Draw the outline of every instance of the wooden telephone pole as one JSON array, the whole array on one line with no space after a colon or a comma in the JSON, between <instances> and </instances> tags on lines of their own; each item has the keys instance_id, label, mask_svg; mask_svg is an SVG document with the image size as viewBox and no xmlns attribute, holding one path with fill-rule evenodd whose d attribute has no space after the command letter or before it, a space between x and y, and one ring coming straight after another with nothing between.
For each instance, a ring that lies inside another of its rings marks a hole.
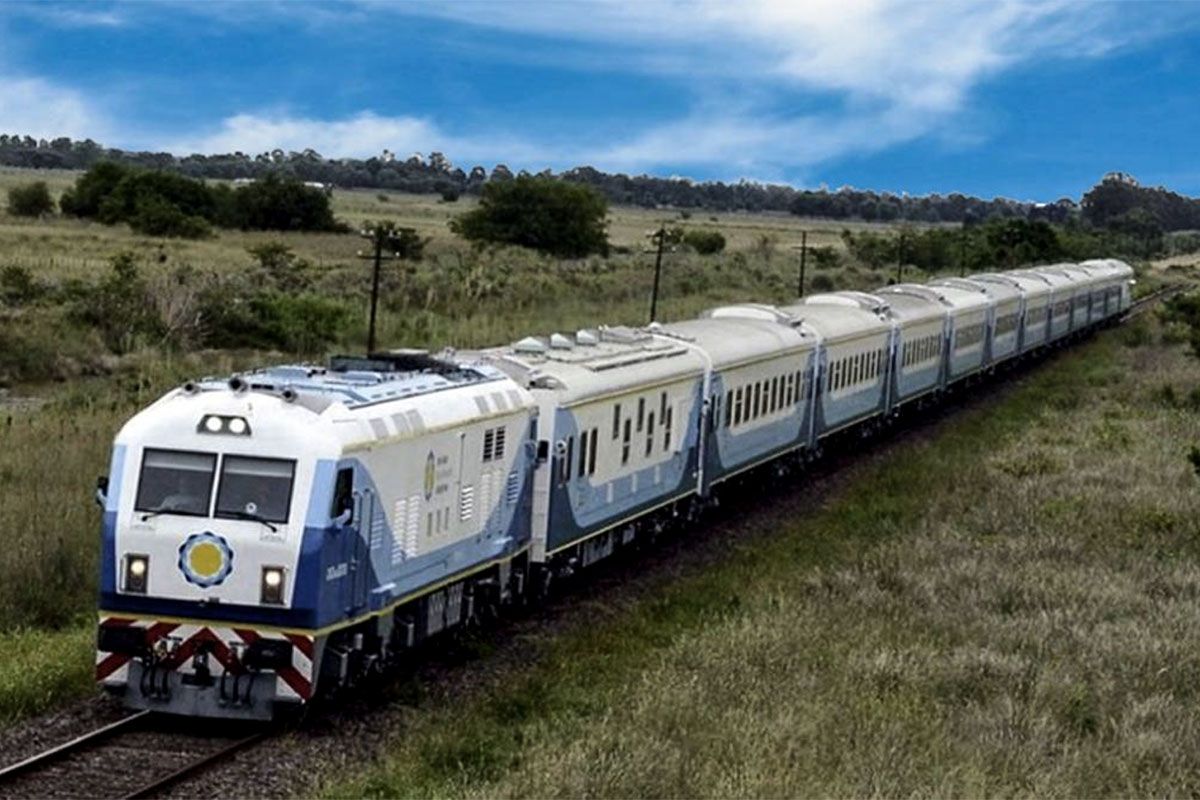
<instances>
[{"instance_id":1,"label":"wooden telephone pole","mask_svg":"<svg viewBox=\"0 0 1200 800\"><path fill-rule=\"evenodd\" d=\"M804 288L805 284L806 260L807 250L807 231L801 231L801 241L800 245L793 245L792 248L800 250L800 257L798 283L798 296L802 298L805 292Z\"/></svg>"},{"instance_id":2,"label":"wooden telephone pole","mask_svg":"<svg viewBox=\"0 0 1200 800\"><path fill-rule=\"evenodd\" d=\"M383 221L376 223L367 223L360 232L360 236L372 243L372 252L358 252L358 258L373 260L373 266L367 350L368 355L376 351L376 341L377 309L382 260L400 260L407 257L405 242L409 236L415 236L415 230L396 227L393 222Z\"/></svg>"}]
</instances>

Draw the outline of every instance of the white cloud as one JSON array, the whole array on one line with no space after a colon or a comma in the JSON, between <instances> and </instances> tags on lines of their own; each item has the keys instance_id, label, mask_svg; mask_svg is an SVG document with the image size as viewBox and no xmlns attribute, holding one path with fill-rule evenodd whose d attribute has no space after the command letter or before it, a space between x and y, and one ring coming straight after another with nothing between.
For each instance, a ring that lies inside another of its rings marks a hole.
<instances>
[{"instance_id":1,"label":"white cloud","mask_svg":"<svg viewBox=\"0 0 1200 800\"><path fill-rule=\"evenodd\" d=\"M116 144L143 144L180 153L315 149L327 157L368 156L387 148L403 158L411 152L442 151L459 164L504 162L533 170L591 164L603 169L629 171L692 168L729 177L751 175L792 178L815 165L852 154L870 153L926 136L978 141L979 130L961 135L974 88L1000 72L1053 59L1096 57L1194 21L1190 10L1130 24L1131 7L1052 0L996 0L992 2L901 2L897 0L695 0L557 2L470 0L448 3L414 1L402 4L365 2L350 6L297 3L188 6L220 24L260 24L263 16L311 17L314 24L328 24L330 15L377 20L382 14L438 16L461 24L545 37L558 45L542 47L525 37L495 37L488 47L513 61L552 62L563 68L643 73L672 83L693 103L689 113L665 122L640 123L631 115L623 137L608 133L571 140L548 140L540 120L475 134L425 116L387 115L368 110L337 118L295 114L286 109L246 109L190 136L167 141L140 125L122 124L117 131L77 93L35 78L0 81L0 125L40 135L90 136ZM118 12L102 9L77 24L121 24ZM614 119L628 110L613 108Z\"/></svg>"},{"instance_id":2,"label":"white cloud","mask_svg":"<svg viewBox=\"0 0 1200 800\"><path fill-rule=\"evenodd\" d=\"M1062 1L1011 0L985 3L884 0L767 0L628 3L608 0L586 3L463 0L452 4L405 4L403 11L451 18L467 24L566 38L611 48L619 53L609 68L694 78L684 86L698 98L697 108L686 117L635 132L626 140L582 150L596 166L637 170L661 164L728 167L784 173L853 153L868 153L934 133L954 136L956 116L968 105L972 88L1005 69L1046 60L1100 56L1125 43L1165 32L1171 22L1122 26L1126 8ZM776 98L801 96L828 100L824 111L792 110ZM770 99L729 104L717 101L731 94Z\"/></svg>"},{"instance_id":3,"label":"white cloud","mask_svg":"<svg viewBox=\"0 0 1200 800\"><path fill-rule=\"evenodd\" d=\"M61 136L81 139L89 137L101 141L112 131L104 116L79 92L41 78L0 74L0 125L5 133L26 135L49 139Z\"/></svg>"},{"instance_id":4,"label":"white cloud","mask_svg":"<svg viewBox=\"0 0 1200 800\"><path fill-rule=\"evenodd\" d=\"M277 148L287 151L300 151L310 148L329 158L374 156L386 148L402 159L415 152L425 153L440 151L460 164L506 160L525 165L549 166L552 162L540 163L544 158L539 148L520 138L491 135L475 137L448 133L427 118L412 116L382 116L365 110L344 119L325 120L293 115L285 111L261 111L235 115L222 121L217 129L207 134L167 144L165 149L178 153L225 153L237 151L254 154L270 151Z\"/></svg>"}]
</instances>

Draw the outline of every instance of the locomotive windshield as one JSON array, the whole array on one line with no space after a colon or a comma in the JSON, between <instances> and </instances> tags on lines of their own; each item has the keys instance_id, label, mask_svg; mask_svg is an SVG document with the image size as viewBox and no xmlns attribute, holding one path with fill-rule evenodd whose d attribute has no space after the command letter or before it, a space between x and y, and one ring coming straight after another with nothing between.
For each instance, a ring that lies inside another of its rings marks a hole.
<instances>
[{"instance_id":1,"label":"locomotive windshield","mask_svg":"<svg viewBox=\"0 0 1200 800\"><path fill-rule=\"evenodd\" d=\"M259 458L229 455L223 458L221 480L216 506L216 516L223 518L245 518L260 519L268 522L287 523L289 514L295 462L288 460Z\"/></svg>"},{"instance_id":2,"label":"locomotive windshield","mask_svg":"<svg viewBox=\"0 0 1200 800\"><path fill-rule=\"evenodd\" d=\"M194 516L207 516L216 459L215 454L165 450L147 449L144 454L139 487L135 507L137 511L156 513L167 513Z\"/></svg>"}]
</instances>

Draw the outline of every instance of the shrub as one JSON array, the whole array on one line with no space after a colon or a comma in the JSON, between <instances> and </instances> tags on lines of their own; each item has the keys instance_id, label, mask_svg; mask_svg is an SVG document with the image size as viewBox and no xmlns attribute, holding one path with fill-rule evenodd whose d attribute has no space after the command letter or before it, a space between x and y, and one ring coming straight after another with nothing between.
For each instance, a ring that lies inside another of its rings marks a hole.
<instances>
[{"instance_id":1,"label":"shrub","mask_svg":"<svg viewBox=\"0 0 1200 800\"><path fill-rule=\"evenodd\" d=\"M45 288L37 282L27 268L17 265L11 265L0 271L0 300L10 305L16 306L28 304L36 300L45 293Z\"/></svg>"},{"instance_id":2,"label":"shrub","mask_svg":"<svg viewBox=\"0 0 1200 800\"><path fill-rule=\"evenodd\" d=\"M77 320L94 328L98 331L108 349L117 354L126 354L150 338L162 338L163 326L151 300L146 282L139 273L135 255L127 252L115 255L111 260L111 271L92 292L75 303L72 314Z\"/></svg>"},{"instance_id":3,"label":"shrub","mask_svg":"<svg viewBox=\"0 0 1200 800\"><path fill-rule=\"evenodd\" d=\"M1178 329L1179 341L1188 341L1195 356L1200 358L1200 293L1194 292L1171 298L1163 307L1159 313L1167 325L1164 331L1164 342L1171 338L1167 334L1173 329Z\"/></svg>"},{"instance_id":4,"label":"shrub","mask_svg":"<svg viewBox=\"0 0 1200 800\"><path fill-rule=\"evenodd\" d=\"M295 293L308 289L311 283L309 273L310 264L306 259L297 258L291 248L282 241L272 241L247 248L247 252L255 258L271 286L283 292Z\"/></svg>"},{"instance_id":5,"label":"shrub","mask_svg":"<svg viewBox=\"0 0 1200 800\"><path fill-rule=\"evenodd\" d=\"M306 186L301 181L272 174L253 183L233 191L231 226L255 230L340 231L346 229L334 219L328 195L319 189Z\"/></svg>"},{"instance_id":6,"label":"shrub","mask_svg":"<svg viewBox=\"0 0 1200 800\"><path fill-rule=\"evenodd\" d=\"M10 188L8 192L8 212L14 216L37 217L53 212L55 204L51 196L46 183L41 180L20 186Z\"/></svg>"},{"instance_id":7,"label":"shrub","mask_svg":"<svg viewBox=\"0 0 1200 800\"><path fill-rule=\"evenodd\" d=\"M339 338L350 318L349 310L343 303L323 296L310 294L292 295L270 291L241 297L236 287L227 285L207 291L200 305L206 345L215 348L277 349L307 355L319 354Z\"/></svg>"},{"instance_id":8,"label":"shrub","mask_svg":"<svg viewBox=\"0 0 1200 800\"><path fill-rule=\"evenodd\" d=\"M683 236L683 242L700 254L707 255L722 252L726 245L726 240L722 233L714 230L694 229L686 232Z\"/></svg>"},{"instance_id":9,"label":"shrub","mask_svg":"<svg viewBox=\"0 0 1200 800\"><path fill-rule=\"evenodd\" d=\"M129 168L110 162L101 162L88 169L86 173L78 178L73 188L67 190L60 199L60 207L63 213L80 217L98 217L101 205L121 181L129 172Z\"/></svg>"},{"instance_id":10,"label":"shrub","mask_svg":"<svg viewBox=\"0 0 1200 800\"><path fill-rule=\"evenodd\" d=\"M588 186L541 177L523 175L509 181L484 184L480 205L449 222L451 230L466 239L481 244L512 244L527 247L561 257L577 258L593 253L607 254L606 222L607 202L603 196Z\"/></svg>"},{"instance_id":11,"label":"shrub","mask_svg":"<svg viewBox=\"0 0 1200 800\"><path fill-rule=\"evenodd\" d=\"M834 281L829 275L823 274L818 274L813 277L809 285L813 291L819 292L832 291L835 287Z\"/></svg>"},{"instance_id":12,"label":"shrub","mask_svg":"<svg viewBox=\"0 0 1200 800\"><path fill-rule=\"evenodd\" d=\"M842 259L840 253L831 246L823 247L811 247L807 250L815 268L820 269L831 269L840 266Z\"/></svg>"},{"instance_id":13,"label":"shrub","mask_svg":"<svg viewBox=\"0 0 1200 800\"><path fill-rule=\"evenodd\" d=\"M271 175L234 191L225 185L210 186L199 180L160 170L145 170L104 162L94 166L78 179L74 187L63 195L60 205L64 213L97 219L107 224L127 222L136 230L147 234L196 238L207 235L212 224L245 229L327 231L345 230L333 217L328 195L295 179Z\"/></svg>"},{"instance_id":14,"label":"shrub","mask_svg":"<svg viewBox=\"0 0 1200 800\"><path fill-rule=\"evenodd\" d=\"M162 197L153 196L143 200L138 204L136 213L128 218L128 223L134 231L147 235L154 236L195 239L205 238L212 235L211 224L202 216L188 214Z\"/></svg>"}]
</instances>

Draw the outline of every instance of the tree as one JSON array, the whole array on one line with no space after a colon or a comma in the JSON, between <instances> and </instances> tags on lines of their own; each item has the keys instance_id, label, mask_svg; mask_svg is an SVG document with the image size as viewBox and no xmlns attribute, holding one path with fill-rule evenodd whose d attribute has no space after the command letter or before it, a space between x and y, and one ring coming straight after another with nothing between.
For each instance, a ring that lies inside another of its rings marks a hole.
<instances>
[{"instance_id":1,"label":"tree","mask_svg":"<svg viewBox=\"0 0 1200 800\"><path fill-rule=\"evenodd\" d=\"M8 212L14 216L37 217L53 212L55 204L50 194L46 182L39 181L8 189Z\"/></svg>"},{"instance_id":2,"label":"tree","mask_svg":"<svg viewBox=\"0 0 1200 800\"><path fill-rule=\"evenodd\" d=\"M606 222L607 200L592 188L548 178L523 175L509 181L486 183L478 207L450 221L451 230L468 240L480 243L499 243L520 245L562 257L582 257L594 252L607 253Z\"/></svg>"},{"instance_id":3,"label":"tree","mask_svg":"<svg viewBox=\"0 0 1200 800\"><path fill-rule=\"evenodd\" d=\"M321 190L306 186L301 181L272 173L233 192L233 221L242 229L279 230L332 231L342 229L334 217L328 196Z\"/></svg>"},{"instance_id":4,"label":"tree","mask_svg":"<svg viewBox=\"0 0 1200 800\"><path fill-rule=\"evenodd\" d=\"M697 229L690 229L683 236L683 242L702 255L713 254L723 251L726 245L726 240L723 234L717 230Z\"/></svg>"}]
</instances>

